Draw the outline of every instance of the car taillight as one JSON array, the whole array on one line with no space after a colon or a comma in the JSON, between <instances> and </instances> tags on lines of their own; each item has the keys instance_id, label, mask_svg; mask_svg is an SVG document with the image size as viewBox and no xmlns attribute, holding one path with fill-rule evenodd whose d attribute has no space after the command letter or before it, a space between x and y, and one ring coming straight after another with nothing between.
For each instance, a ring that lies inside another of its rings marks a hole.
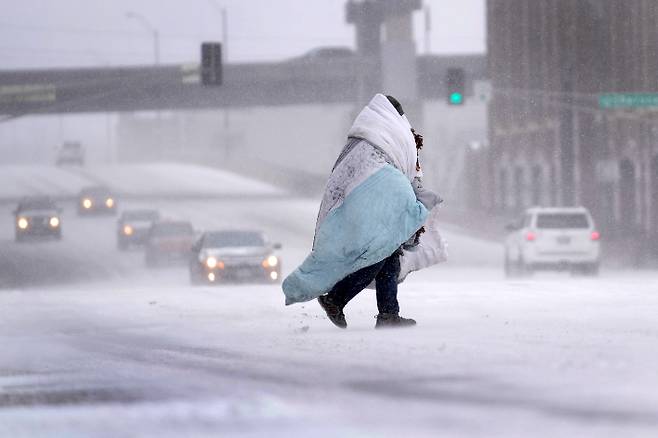
<instances>
[{"instance_id":1,"label":"car taillight","mask_svg":"<svg viewBox=\"0 0 658 438\"><path fill-rule=\"evenodd\" d=\"M593 231L591 234L591 240L594 241L598 241L600 238L600 233L597 231Z\"/></svg>"},{"instance_id":2,"label":"car taillight","mask_svg":"<svg viewBox=\"0 0 658 438\"><path fill-rule=\"evenodd\" d=\"M525 239L530 242L535 241L536 237L535 233L531 232L527 232Z\"/></svg>"}]
</instances>

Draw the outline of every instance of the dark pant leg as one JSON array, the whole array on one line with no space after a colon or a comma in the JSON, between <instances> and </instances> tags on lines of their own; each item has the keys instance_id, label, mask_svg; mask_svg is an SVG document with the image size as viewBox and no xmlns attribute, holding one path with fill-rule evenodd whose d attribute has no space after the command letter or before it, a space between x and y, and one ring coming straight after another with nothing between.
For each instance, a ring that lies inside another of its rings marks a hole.
<instances>
[{"instance_id":1,"label":"dark pant leg","mask_svg":"<svg viewBox=\"0 0 658 438\"><path fill-rule=\"evenodd\" d=\"M338 306L343 307L360 292L370 284L376 277L387 259L364 268L349 275L337 283L328 294L329 298Z\"/></svg>"},{"instance_id":2,"label":"dark pant leg","mask_svg":"<svg viewBox=\"0 0 658 438\"><path fill-rule=\"evenodd\" d=\"M398 278L400 271L400 258L399 251L397 251L385 260L383 265L375 278L376 282L376 290L377 302L379 313L399 314L399 304L397 299L398 283Z\"/></svg>"}]
</instances>

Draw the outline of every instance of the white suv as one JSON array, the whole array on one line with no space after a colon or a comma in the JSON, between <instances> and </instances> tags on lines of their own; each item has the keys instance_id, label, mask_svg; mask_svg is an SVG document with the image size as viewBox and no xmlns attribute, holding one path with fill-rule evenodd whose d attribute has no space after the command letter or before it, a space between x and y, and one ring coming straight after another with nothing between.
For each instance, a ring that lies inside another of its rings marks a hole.
<instances>
[{"instance_id":1,"label":"white suv","mask_svg":"<svg viewBox=\"0 0 658 438\"><path fill-rule=\"evenodd\" d=\"M506 227L509 233L505 241L505 272L507 276L515 276L529 274L536 270L542 269L563 270L567 269L589 275L597 275L599 270L600 254L600 235L588 210L583 207L574 207L570 208L529 208L520 219Z\"/></svg>"}]
</instances>

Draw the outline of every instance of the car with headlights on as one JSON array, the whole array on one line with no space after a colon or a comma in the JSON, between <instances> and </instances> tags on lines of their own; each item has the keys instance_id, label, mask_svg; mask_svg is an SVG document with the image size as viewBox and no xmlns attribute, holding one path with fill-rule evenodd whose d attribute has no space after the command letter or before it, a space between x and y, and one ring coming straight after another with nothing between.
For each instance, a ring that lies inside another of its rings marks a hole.
<instances>
[{"instance_id":1,"label":"car with headlights on","mask_svg":"<svg viewBox=\"0 0 658 438\"><path fill-rule=\"evenodd\" d=\"M154 223L150 228L146 239L145 250L145 262L148 267L154 267L165 264L179 263L184 264L189 256L189 253L195 241L195 232L191 223L184 221L165 220Z\"/></svg>"},{"instance_id":2,"label":"car with headlights on","mask_svg":"<svg viewBox=\"0 0 658 438\"><path fill-rule=\"evenodd\" d=\"M600 261L600 234L589 211L583 207L565 207L543 208L536 207L527 210L517 221L507 226L509 233L505 241L505 272L507 276L516 276L530 274L537 270L568 270L574 273L580 273L593 276L598 274Z\"/></svg>"},{"instance_id":3,"label":"car with headlights on","mask_svg":"<svg viewBox=\"0 0 658 438\"><path fill-rule=\"evenodd\" d=\"M145 244L148 236L149 231L152 225L160 219L160 215L157 210L149 209L136 209L132 210L123 210L117 222L117 245L120 250L124 250L132 246L139 246Z\"/></svg>"},{"instance_id":4,"label":"car with headlights on","mask_svg":"<svg viewBox=\"0 0 658 438\"><path fill-rule=\"evenodd\" d=\"M96 186L92 187L87 187L82 189L78 197L78 215L112 215L116 214L117 208L117 202L115 197L108 188L101 186Z\"/></svg>"},{"instance_id":5,"label":"car with headlights on","mask_svg":"<svg viewBox=\"0 0 658 438\"><path fill-rule=\"evenodd\" d=\"M273 252L281 248L280 243L270 244L262 233L258 231L240 230L205 231L194 245L191 252L189 268L191 284L208 284L226 282L244 282L275 283L279 281L281 276L281 259Z\"/></svg>"},{"instance_id":6,"label":"car with headlights on","mask_svg":"<svg viewBox=\"0 0 658 438\"><path fill-rule=\"evenodd\" d=\"M52 198L41 196L35 197L26 197L21 200L13 213L15 220L15 239L17 242L25 240L29 238L48 238L61 239L61 210Z\"/></svg>"}]
</instances>

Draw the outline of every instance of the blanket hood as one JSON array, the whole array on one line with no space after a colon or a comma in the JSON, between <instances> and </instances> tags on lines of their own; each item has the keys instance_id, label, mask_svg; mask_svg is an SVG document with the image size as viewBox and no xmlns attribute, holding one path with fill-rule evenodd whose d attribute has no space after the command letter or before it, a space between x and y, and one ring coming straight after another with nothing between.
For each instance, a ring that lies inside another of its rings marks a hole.
<instances>
[{"instance_id":1,"label":"blanket hood","mask_svg":"<svg viewBox=\"0 0 658 438\"><path fill-rule=\"evenodd\" d=\"M405 115L401 116L389 101L383 94L376 94L364 109L358 115L348 133L348 137L361 138L378 147L388 154L396 166L411 182L417 174L416 168L417 152L414 138L411 132L411 126Z\"/></svg>"}]
</instances>

